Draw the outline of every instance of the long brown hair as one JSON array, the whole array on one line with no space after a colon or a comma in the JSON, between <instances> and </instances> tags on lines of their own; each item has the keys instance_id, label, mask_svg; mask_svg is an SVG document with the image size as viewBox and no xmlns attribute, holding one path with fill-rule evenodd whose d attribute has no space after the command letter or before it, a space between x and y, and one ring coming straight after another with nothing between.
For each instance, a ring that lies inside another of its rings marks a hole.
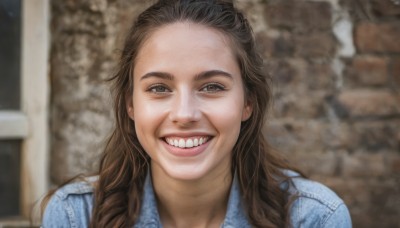
<instances>
[{"instance_id":1,"label":"long brown hair","mask_svg":"<svg viewBox=\"0 0 400 228\"><path fill-rule=\"evenodd\" d=\"M116 126L107 144L101 159L99 170L99 180L95 187L94 198L94 207L90 224L91 227L123 227L132 226L139 216L144 182L150 159L140 144L135 131L134 122L128 116L126 108L127 100L132 93L133 85L133 70L138 52L144 42L154 30L168 24L184 21L201 24L217 30L221 32L231 39L244 83L246 98L253 108L252 116L242 124L239 138L233 149L233 157L232 168L237 174L250 223L257 227L281 227L288 226L290 201L287 190L280 188L281 181L288 179L281 170L292 169L278 153L270 149L264 138L262 130L265 120L265 115L271 99L269 80L262 67L264 63L255 48L254 37L250 26L244 15L234 8L233 3L221 0L160 0L146 10L136 19L127 36L120 60L118 71L112 78L115 107Z\"/></svg>"}]
</instances>

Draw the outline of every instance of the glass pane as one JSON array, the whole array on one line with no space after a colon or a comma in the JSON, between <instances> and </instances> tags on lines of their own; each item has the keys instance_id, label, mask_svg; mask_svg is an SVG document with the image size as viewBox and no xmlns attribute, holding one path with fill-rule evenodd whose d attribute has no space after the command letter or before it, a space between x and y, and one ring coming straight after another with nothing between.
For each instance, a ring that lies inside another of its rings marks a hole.
<instances>
[{"instance_id":1,"label":"glass pane","mask_svg":"<svg viewBox=\"0 0 400 228\"><path fill-rule=\"evenodd\" d=\"M20 148L21 140L0 140L0 217L9 216L14 216L19 215L20 176Z\"/></svg>"},{"instance_id":2,"label":"glass pane","mask_svg":"<svg viewBox=\"0 0 400 228\"><path fill-rule=\"evenodd\" d=\"M21 0L0 0L0 73L0 110L8 109L11 110L18 110L20 106L20 73L21 33Z\"/></svg>"}]
</instances>

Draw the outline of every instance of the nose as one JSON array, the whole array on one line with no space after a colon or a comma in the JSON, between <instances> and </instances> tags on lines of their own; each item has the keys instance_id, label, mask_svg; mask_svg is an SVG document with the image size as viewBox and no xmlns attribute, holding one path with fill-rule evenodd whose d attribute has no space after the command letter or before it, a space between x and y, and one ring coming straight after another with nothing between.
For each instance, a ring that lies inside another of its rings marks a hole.
<instances>
[{"instance_id":1,"label":"nose","mask_svg":"<svg viewBox=\"0 0 400 228\"><path fill-rule=\"evenodd\" d=\"M185 92L181 92L175 95L174 98L173 106L171 107L170 118L172 122L181 126L187 126L196 122L200 120L201 116L201 111L200 113L199 107L196 101L195 95L190 92L191 91L187 91Z\"/></svg>"}]
</instances>

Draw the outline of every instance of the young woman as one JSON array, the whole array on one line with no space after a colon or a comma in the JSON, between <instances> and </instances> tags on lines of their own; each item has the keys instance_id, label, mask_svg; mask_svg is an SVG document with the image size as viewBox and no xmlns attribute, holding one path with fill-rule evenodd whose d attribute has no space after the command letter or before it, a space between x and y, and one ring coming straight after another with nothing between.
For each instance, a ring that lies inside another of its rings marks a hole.
<instances>
[{"instance_id":1,"label":"young woman","mask_svg":"<svg viewBox=\"0 0 400 228\"><path fill-rule=\"evenodd\" d=\"M253 36L249 23L229 2L220 0L160 0L141 14L134 23L127 38L122 54L118 73L112 78L114 82L116 127L106 147L101 160L98 176L62 187L53 194L46 208L43 219L43 227L352 227L348 211L342 200L327 188L322 185L304 178L274 151L269 148L262 135L265 113L270 100L267 78L262 70L262 61L255 49Z\"/></svg>"}]
</instances>

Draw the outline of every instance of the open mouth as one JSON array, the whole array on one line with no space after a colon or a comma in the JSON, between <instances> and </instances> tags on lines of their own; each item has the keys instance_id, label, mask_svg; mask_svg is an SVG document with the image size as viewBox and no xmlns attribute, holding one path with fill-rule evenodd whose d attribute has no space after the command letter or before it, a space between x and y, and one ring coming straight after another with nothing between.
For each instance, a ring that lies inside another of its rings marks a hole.
<instances>
[{"instance_id":1,"label":"open mouth","mask_svg":"<svg viewBox=\"0 0 400 228\"><path fill-rule=\"evenodd\" d=\"M164 140L167 143L172 146L179 148L190 148L197 147L209 141L211 137L207 136L200 136L198 137L183 138L175 137L165 137Z\"/></svg>"}]
</instances>

